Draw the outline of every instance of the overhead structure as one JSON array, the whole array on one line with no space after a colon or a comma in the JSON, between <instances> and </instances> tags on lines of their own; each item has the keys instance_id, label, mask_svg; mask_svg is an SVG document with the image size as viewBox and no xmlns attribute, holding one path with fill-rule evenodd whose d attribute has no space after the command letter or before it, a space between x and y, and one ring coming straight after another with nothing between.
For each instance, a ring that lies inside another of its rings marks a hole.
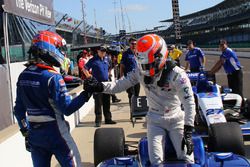
<instances>
[{"instance_id":1,"label":"overhead structure","mask_svg":"<svg viewBox=\"0 0 250 167\"><path fill-rule=\"evenodd\" d=\"M115 22L116 34L118 31L117 23L116 10L116 3L118 3L114 0L113 5L114 3L114 10Z\"/></svg>"},{"instance_id":2,"label":"overhead structure","mask_svg":"<svg viewBox=\"0 0 250 167\"><path fill-rule=\"evenodd\" d=\"M175 34L176 43L179 44L177 43L181 43L181 27L180 20L179 5L178 0L172 0L172 7L173 15L173 19Z\"/></svg>"},{"instance_id":3,"label":"overhead structure","mask_svg":"<svg viewBox=\"0 0 250 167\"><path fill-rule=\"evenodd\" d=\"M124 15L124 11L121 0L120 1L121 14L122 22L122 26L123 30L126 30L125 23Z\"/></svg>"},{"instance_id":4,"label":"overhead structure","mask_svg":"<svg viewBox=\"0 0 250 167\"><path fill-rule=\"evenodd\" d=\"M84 40L84 44L87 44L87 39L86 34L87 36L86 23L86 15L85 10L86 4L85 6L84 0L81 0L82 8L82 14L83 26Z\"/></svg>"}]
</instances>

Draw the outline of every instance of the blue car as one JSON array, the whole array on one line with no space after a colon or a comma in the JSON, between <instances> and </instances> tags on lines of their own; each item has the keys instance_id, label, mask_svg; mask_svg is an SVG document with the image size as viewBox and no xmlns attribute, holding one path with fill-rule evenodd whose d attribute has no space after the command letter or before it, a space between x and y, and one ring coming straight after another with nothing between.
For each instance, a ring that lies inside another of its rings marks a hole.
<instances>
[{"instance_id":1,"label":"blue car","mask_svg":"<svg viewBox=\"0 0 250 167\"><path fill-rule=\"evenodd\" d=\"M138 144L138 148L134 151L130 151L125 141L124 133L122 128L100 128L96 130L94 138L94 160L95 166L102 167L117 167L121 166L132 167L150 167L151 165L149 160L148 149L148 142L146 137L141 138ZM194 149L194 154L195 164L190 164L185 162L177 159L172 144L169 139L166 139L166 147L167 147L165 155L166 162L157 166L164 167L225 167L249 167L250 165L249 161L244 157L240 155L235 154L231 152L206 152L205 147L201 138L199 137L193 137Z\"/></svg>"}]
</instances>

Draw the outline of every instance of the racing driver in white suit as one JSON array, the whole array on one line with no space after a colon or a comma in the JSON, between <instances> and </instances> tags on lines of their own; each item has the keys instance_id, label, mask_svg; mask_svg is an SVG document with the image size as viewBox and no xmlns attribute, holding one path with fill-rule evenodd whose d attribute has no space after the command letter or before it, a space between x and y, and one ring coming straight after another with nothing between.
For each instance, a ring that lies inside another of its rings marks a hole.
<instances>
[{"instance_id":1,"label":"racing driver in white suit","mask_svg":"<svg viewBox=\"0 0 250 167\"><path fill-rule=\"evenodd\" d=\"M148 100L149 110L147 117L147 131L149 155L150 161L152 165L157 165L164 162L165 142L166 135L168 135L172 142L178 159L193 163L193 153L192 133L194 124L195 108L195 104L192 90L190 82L184 70L183 70L177 66L168 59L168 50L165 41L160 36L153 34L149 34L144 36L137 41L137 60L138 68L133 71L126 76L114 82L98 82L93 78L87 79L84 83L84 89L93 92L102 92L110 94L114 94L125 90L139 82L144 88ZM184 111L180 108L182 103Z\"/></svg>"}]
</instances>

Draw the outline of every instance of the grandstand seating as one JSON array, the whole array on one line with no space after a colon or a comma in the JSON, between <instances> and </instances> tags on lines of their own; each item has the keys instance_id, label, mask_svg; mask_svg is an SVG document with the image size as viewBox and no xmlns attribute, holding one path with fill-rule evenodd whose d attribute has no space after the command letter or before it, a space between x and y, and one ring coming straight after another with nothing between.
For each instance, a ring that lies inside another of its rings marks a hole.
<instances>
[{"instance_id":1,"label":"grandstand seating","mask_svg":"<svg viewBox=\"0 0 250 167\"><path fill-rule=\"evenodd\" d=\"M189 39L195 40L197 44L203 45L214 44L218 42L220 38L224 38L233 43L250 43L250 0L224 0L224 1L210 8L197 12L187 15L180 17L181 24L182 28L182 38L184 42ZM159 32L159 34L164 36L171 43L175 42L175 38L170 35L175 33L172 24L169 28L164 31ZM167 19L160 22L173 22L173 19Z\"/></svg>"}]
</instances>

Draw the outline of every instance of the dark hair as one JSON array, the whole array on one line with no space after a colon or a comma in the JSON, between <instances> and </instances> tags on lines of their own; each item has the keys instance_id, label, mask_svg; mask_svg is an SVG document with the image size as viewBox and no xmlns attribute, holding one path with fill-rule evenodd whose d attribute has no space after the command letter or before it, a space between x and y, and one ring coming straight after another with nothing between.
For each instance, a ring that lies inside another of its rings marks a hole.
<instances>
[{"instance_id":1,"label":"dark hair","mask_svg":"<svg viewBox=\"0 0 250 167\"><path fill-rule=\"evenodd\" d=\"M137 41L136 38L132 37L129 38L129 43L133 41Z\"/></svg>"},{"instance_id":2,"label":"dark hair","mask_svg":"<svg viewBox=\"0 0 250 167\"><path fill-rule=\"evenodd\" d=\"M221 39L219 42L219 44L226 44L227 46L227 41L225 39Z\"/></svg>"},{"instance_id":3,"label":"dark hair","mask_svg":"<svg viewBox=\"0 0 250 167\"><path fill-rule=\"evenodd\" d=\"M195 43L191 40L188 40L187 42L188 46L189 44L193 44Z\"/></svg>"}]
</instances>

